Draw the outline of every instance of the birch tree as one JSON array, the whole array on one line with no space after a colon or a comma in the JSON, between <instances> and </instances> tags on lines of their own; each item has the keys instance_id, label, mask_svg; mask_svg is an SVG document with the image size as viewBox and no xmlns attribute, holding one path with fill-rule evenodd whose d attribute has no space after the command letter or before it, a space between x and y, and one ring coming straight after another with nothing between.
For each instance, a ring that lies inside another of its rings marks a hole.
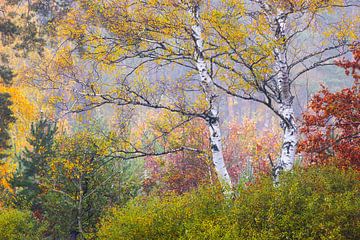
<instances>
[{"instance_id":1,"label":"birch tree","mask_svg":"<svg viewBox=\"0 0 360 240\"><path fill-rule=\"evenodd\" d=\"M200 13L200 6L196 3L194 3L190 10L194 19L195 23L192 27L191 37L192 37L195 43L195 52L194 57L196 61L196 66L200 76L201 86L203 87L207 102L209 103L209 107L207 115L205 119L207 124L209 128L210 136L210 141L212 153L213 162L218 175L221 181L223 181L231 187L231 180L225 165L222 146L222 137L220 128L219 115L218 104L219 106L218 97L215 87L212 83L213 83L213 79L204 57L204 48L203 29L201 24Z\"/></svg>"},{"instance_id":2,"label":"birch tree","mask_svg":"<svg viewBox=\"0 0 360 240\"><path fill-rule=\"evenodd\" d=\"M210 60L204 56L211 46L206 45L204 39L206 35L205 28L202 18L202 8L206 6L203 1L164 1L129 1L96 2L90 1L78 1L79 8L69 14L67 19L61 22L58 29L59 35L72 41L82 58L93 62L106 68L115 68L118 76L112 89L106 88L104 82L87 82L76 80L77 84L81 86L81 91L77 91L78 95L91 100L88 109L108 104L122 105L132 105L168 111L193 118L200 118L205 121L210 133L210 144L213 163L220 181L224 187L231 187L231 181L224 162L222 149L219 113L219 98L218 91L213 82L213 74ZM179 79L175 77L171 92L165 87L169 85L175 68L187 73ZM161 70L165 73L167 82L154 78L154 69L156 73ZM180 91L187 93L179 98L170 95ZM185 98L186 106L178 104L181 98ZM180 89L180 84L185 89Z\"/></svg>"},{"instance_id":3,"label":"birch tree","mask_svg":"<svg viewBox=\"0 0 360 240\"><path fill-rule=\"evenodd\" d=\"M234 3L234 1L226 1L226 11L214 14L209 20L219 36L214 44L221 50L213 61L221 69L226 71L227 78L214 84L230 95L243 99L256 101L265 104L279 117L283 131L283 142L280 156L273 168L276 180L281 169L288 171L293 168L299 136L298 129L294 113L294 96L292 89L294 82L306 73L314 69L324 66L334 65L333 60L349 52L348 46L356 39L359 33L359 24L357 20L345 17L347 13L339 10L351 7L355 8L359 7L359 3L348 1L308 1L276 0L267 1L254 0ZM243 32L247 32L246 38L239 40L234 37L233 31L237 31L240 36ZM341 15L339 19L331 20L331 11Z\"/></svg>"}]
</instances>

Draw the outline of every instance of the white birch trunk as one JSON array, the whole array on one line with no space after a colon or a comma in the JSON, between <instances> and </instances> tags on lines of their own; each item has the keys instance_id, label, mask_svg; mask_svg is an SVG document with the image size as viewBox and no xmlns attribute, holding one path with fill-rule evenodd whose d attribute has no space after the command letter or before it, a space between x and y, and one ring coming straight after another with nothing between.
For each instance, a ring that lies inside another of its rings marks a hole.
<instances>
[{"instance_id":1,"label":"white birch trunk","mask_svg":"<svg viewBox=\"0 0 360 240\"><path fill-rule=\"evenodd\" d=\"M204 52L204 43L202 34L203 30L200 22L199 11L199 6L194 6L194 8L190 11L194 18L195 18L196 24L192 26L192 37L195 43L195 56L197 69L199 73L200 78L200 82L206 96L207 101L210 108L206 120L210 133L210 140L212 155L212 160L219 179L224 189L228 190L232 188L231 180L224 161L221 138L222 138L220 127L218 108L218 97L215 91L208 67L204 59L203 50Z\"/></svg>"},{"instance_id":2,"label":"white birch trunk","mask_svg":"<svg viewBox=\"0 0 360 240\"><path fill-rule=\"evenodd\" d=\"M294 165L295 157L297 148L298 140L298 132L294 117L294 113L293 108L291 105L285 105L281 106L280 114L287 120L287 123L284 122L286 121L282 121L282 127L284 132L283 143L281 151L281 154L279 166L284 170L288 171L292 169Z\"/></svg>"},{"instance_id":3,"label":"white birch trunk","mask_svg":"<svg viewBox=\"0 0 360 240\"><path fill-rule=\"evenodd\" d=\"M283 138L283 142L281 151L281 155L276 167L275 172L275 180L278 181L278 176L281 170L289 171L293 168L298 141L298 132L295 120L294 112L293 107L293 97L291 93L290 84L289 72L286 55L286 42L279 47L274 50L277 71L278 73L277 82L277 86L279 90L280 94L280 107L279 112L282 117L281 126L284 132ZM275 25L273 29L275 32L275 36L277 41L283 41L286 36L286 17L281 10L278 9L278 12L275 19Z\"/></svg>"}]
</instances>

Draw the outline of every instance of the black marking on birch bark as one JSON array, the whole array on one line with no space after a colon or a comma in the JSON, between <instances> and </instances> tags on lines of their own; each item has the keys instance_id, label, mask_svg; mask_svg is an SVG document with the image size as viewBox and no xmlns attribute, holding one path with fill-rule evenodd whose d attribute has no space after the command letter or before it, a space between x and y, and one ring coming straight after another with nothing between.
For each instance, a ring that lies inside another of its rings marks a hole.
<instances>
[{"instance_id":1,"label":"black marking on birch bark","mask_svg":"<svg viewBox=\"0 0 360 240\"><path fill-rule=\"evenodd\" d=\"M280 126L281 128L285 130L286 126L287 125L285 121L281 121Z\"/></svg>"},{"instance_id":2,"label":"black marking on birch bark","mask_svg":"<svg viewBox=\"0 0 360 240\"><path fill-rule=\"evenodd\" d=\"M288 116L290 117L284 117L286 116L282 117L287 121L282 120L280 124L280 127L285 130L286 128L291 129L291 134L292 136L296 129L296 126L294 124L294 119L293 115Z\"/></svg>"},{"instance_id":3,"label":"black marking on birch bark","mask_svg":"<svg viewBox=\"0 0 360 240\"><path fill-rule=\"evenodd\" d=\"M219 149L217 145L216 144L212 144L211 147L212 150L218 152L219 152Z\"/></svg>"},{"instance_id":4,"label":"black marking on birch bark","mask_svg":"<svg viewBox=\"0 0 360 240\"><path fill-rule=\"evenodd\" d=\"M289 100L289 105L291 106L293 103L295 97L293 96L291 96Z\"/></svg>"},{"instance_id":5,"label":"black marking on birch bark","mask_svg":"<svg viewBox=\"0 0 360 240\"><path fill-rule=\"evenodd\" d=\"M284 169L283 164L284 163L280 162L279 163L272 167L272 177L274 182L276 186L279 184L279 176L282 170L283 171Z\"/></svg>"},{"instance_id":6,"label":"black marking on birch bark","mask_svg":"<svg viewBox=\"0 0 360 240\"><path fill-rule=\"evenodd\" d=\"M207 115L205 118L205 119L211 126L215 125L219 120L219 117L215 117L209 116Z\"/></svg>"},{"instance_id":7,"label":"black marking on birch bark","mask_svg":"<svg viewBox=\"0 0 360 240\"><path fill-rule=\"evenodd\" d=\"M290 148L293 144L290 142L285 142L283 145L283 150L285 148L287 152L287 154L290 154Z\"/></svg>"}]
</instances>

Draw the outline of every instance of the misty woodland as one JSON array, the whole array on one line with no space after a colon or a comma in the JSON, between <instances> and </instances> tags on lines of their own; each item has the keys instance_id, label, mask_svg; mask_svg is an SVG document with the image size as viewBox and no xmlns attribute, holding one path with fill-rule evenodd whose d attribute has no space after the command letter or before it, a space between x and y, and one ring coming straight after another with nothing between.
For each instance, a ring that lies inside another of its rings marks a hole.
<instances>
[{"instance_id":1,"label":"misty woodland","mask_svg":"<svg viewBox=\"0 0 360 240\"><path fill-rule=\"evenodd\" d=\"M0 240L177 240L246 240L335 240L360 240L360 0L0 0Z\"/></svg>"}]
</instances>

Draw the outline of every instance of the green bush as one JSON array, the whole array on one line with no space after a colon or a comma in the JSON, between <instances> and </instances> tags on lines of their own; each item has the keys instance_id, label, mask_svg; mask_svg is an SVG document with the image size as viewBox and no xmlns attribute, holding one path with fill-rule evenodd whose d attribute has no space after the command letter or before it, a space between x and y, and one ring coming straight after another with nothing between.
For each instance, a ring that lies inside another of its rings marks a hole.
<instances>
[{"instance_id":1,"label":"green bush","mask_svg":"<svg viewBox=\"0 0 360 240\"><path fill-rule=\"evenodd\" d=\"M257 183L242 191L239 197L230 200L224 198L218 189L209 187L179 196L137 198L123 208L114 208L102 219L98 234L100 239L196 239L338 239L360 239L360 209L358 173L351 171L342 171L335 168L313 169L300 169L291 173L283 174L280 186L274 187L269 177L264 177Z\"/></svg>"},{"instance_id":2,"label":"green bush","mask_svg":"<svg viewBox=\"0 0 360 240\"><path fill-rule=\"evenodd\" d=\"M359 227L360 213L359 188L358 175L353 171L342 171L335 168L318 169L314 168L306 170L300 170L283 175L280 187L274 188L270 180L264 180L254 186L236 200L230 216L236 223L236 227L235 231L237 239L340 239L360 239L360 231Z\"/></svg>"},{"instance_id":3,"label":"green bush","mask_svg":"<svg viewBox=\"0 0 360 240\"><path fill-rule=\"evenodd\" d=\"M41 237L42 229L38 223L32 218L31 213L14 209L8 209L0 208L0 240L31 240L42 239Z\"/></svg>"},{"instance_id":4,"label":"green bush","mask_svg":"<svg viewBox=\"0 0 360 240\"><path fill-rule=\"evenodd\" d=\"M137 199L129 203L125 208L117 209L112 209L108 215L102 219L101 228L99 234L100 239L175 239L179 239L186 235L193 234L195 229L213 227L212 224L219 222L218 218L221 217L224 200L221 193L212 189L204 189L196 194L186 194L180 197L173 195L160 198L155 196L149 198Z\"/></svg>"}]
</instances>

